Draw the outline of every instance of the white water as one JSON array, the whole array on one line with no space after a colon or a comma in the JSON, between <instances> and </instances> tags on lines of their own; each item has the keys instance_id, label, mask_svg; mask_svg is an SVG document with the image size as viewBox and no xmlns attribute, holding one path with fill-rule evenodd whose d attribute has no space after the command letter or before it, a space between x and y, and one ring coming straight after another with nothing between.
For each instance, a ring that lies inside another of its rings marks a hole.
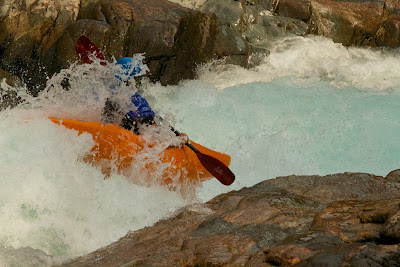
<instances>
[{"instance_id":1,"label":"white water","mask_svg":"<svg viewBox=\"0 0 400 267\"><path fill-rule=\"evenodd\" d=\"M232 156L231 168L236 175L236 182L230 187L221 186L215 179L205 182L197 192L197 200L205 201L223 192L253 185L263 180L290 174L324 174L347 171L368 172L383 176L397 167L400 161L400 94L400 61L399 50L387 51L356 48L345 48L320 37L304 38L295 37L280 41L271 47L271 55L259 66L250 70L218 63L200 68L198 80L184 82L178 86L163 87L147 84L145 95L154 109L179 129L187 133L191 139L213 149L228 153ZM196 199L184 199L178 194L154 185L146 187L127 182L125 177L113 173L107 181L99 170L82 161L82 157L90 150L92 140L89 135L77 136L76 132L64 129L46 120L45 116L66 117L76 119L99 120L102 106L109 93L106 77L112 77L112 69L99 66L94 70L86 70L87 66L74 66L52 79L53 89L38 99L33 99L16 109L0 112L0 180L0 243L8 248L20 248L26 246L39 249L53 256L70 257L87 253L116 240L130 230L135 230L154 223ZM62 91L58 85L63 74L70 78L71 88L69 92ZM131 93L128 88L121 88L120 98L124 99Z\"/></svg>"}]
</instances>

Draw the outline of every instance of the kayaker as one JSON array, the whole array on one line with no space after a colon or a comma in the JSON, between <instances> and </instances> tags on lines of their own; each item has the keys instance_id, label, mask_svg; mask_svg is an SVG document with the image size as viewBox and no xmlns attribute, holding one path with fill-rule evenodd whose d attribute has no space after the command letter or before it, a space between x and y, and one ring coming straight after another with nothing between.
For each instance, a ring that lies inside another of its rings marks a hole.
<instances>
[{"instance_id":1,"label":"kayaker","mask_svg":"<svg viewBox=\"0 0 400 267\"><path fill-rule=\"evenodd\" d=\"M155 114L148 103L146 99L137 92L130 97L130 103L125 111L127 113L123 114L119 102L108 98L102 113L102 120L103 122L116 124L139 135L144 128L143 126L156 125L155 120ZM118 67L115 77L118 79L119 83L124 82L128 87L134 83L135 86L140 92L141 88L141 81L142 77L149 69L143 62L144 57L140 54L136 54L132 57L124 57L117 60L116 64ZM171 128L176 134L180 136L185 144L188 140L187 135L183 133L179 133L172 128ZM111 90L116 90L116 86L112 86Z\"/></svg>"}]
</instances>

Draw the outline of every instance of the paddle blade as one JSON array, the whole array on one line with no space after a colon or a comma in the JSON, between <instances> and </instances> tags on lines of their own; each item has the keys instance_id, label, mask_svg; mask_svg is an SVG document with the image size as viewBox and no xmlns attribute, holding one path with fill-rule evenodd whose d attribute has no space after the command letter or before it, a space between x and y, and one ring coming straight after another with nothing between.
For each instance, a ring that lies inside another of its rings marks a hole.
<instances>
[{"instance_id":1,"label":"paddle blade","mask_svg":"<svg viewBox=\"0 0 400 267\"><path fill-rule=\"evenodd\" d=\"M76 51L83 62L87 64L92 64L93 62L93 58L101 59L100 64L104 66L107 64L104 56L100 50L89 38L84 35L81 35L78 39L76 47Z\"/></svg>"},{"instance_id":2,"label":"paddle blade","mask_svg":"<svg viewBox=\"0 0 400 267\"><path fill-rule=\"evenodd\" d=\"M230 185L234 182L235 178L235 176L230 169L217 159L211 156L202 153L197 150L197 151L194 152L196 153L199 160L204 167L216 178L223 184L226 185Z\"/></svg>"}]
</instances>

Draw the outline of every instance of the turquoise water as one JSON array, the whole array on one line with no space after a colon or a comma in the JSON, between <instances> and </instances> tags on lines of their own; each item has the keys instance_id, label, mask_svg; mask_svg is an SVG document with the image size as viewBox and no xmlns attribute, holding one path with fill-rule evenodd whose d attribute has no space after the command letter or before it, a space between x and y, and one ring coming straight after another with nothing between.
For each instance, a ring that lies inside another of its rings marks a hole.
<instances>
[{"instance_id":1,"label":"turquoise water","mask_svg":"<svg viewBox=\"0 0 400 267\"><path fill-rule=\"evenodd\" d=\"M90 149L92 143L90 135L77 136L76 132L59 127L45 118L50 116L84 120L99 120L104 101L109 96L107 78L112 76L112 68L79 66L75 65L50 79L46 92L36 99L30 99L18 108L0 112L0 180L0 242L7 250L0 249L0 263L9 250L27 246L38 249L52 256L67 258L87 253L116 240L130 230L137 230L169 216L187 204L206 201L219 194L283 175L321 175L340 172L366 172L384 176L392 170L399 168L400 152L400 58L398 50L377 50L343 47L321 37L302 38L296 37L277 41L270 47L271 53L260 66L249 69L226 65L222 61L199 67L197 80L183 82L177 86L162 87L158 84L145 84L144 93L152 107L169 123L189 135L191 139L215 150L227 153L232 156L231 170L236 174L236 182L230 187L223 186L215 179L206 182L189 198L156 185L146 186L131 182L145 177L126 177L113 173L109 180L96 168L81 160ZM63 91L59 85L64 76L69 76L71 87L69 91ZM122 101L131 94L132 88L121 88L119 96ZM26 254L17 259L24 263ZM22 93L24 88L12 88Z\"/></svg>"},{"instance_id":2,"label":"turquoise water","mask_svg":"<svg viewBox=\"0 0 400 267\"><path fill-rule=\"evenodd\" d=\"M180 126L194 140L232 155L232 169L237 176L237 181L232 187L236 189L245 186L250 186L265 179L291 174L302 175L325 174L341 172L366 172L384 176L392 170L399 168L400 158L400 94L363 91L350 87L338 89L325 82L317 81L302 83L293 78L280 78L271 82L255 82L227 88L216 94L214 90L195 81L183 87L177 96L173 93L163 108L172 112L178 105L180 110L185 110L185 113L176 113L176 120L181 121ZM216 193L226 189L213 180L210 184L206 183L200 193L204 200L212 196L210 190Z\"/></svg>"}]
</instances>

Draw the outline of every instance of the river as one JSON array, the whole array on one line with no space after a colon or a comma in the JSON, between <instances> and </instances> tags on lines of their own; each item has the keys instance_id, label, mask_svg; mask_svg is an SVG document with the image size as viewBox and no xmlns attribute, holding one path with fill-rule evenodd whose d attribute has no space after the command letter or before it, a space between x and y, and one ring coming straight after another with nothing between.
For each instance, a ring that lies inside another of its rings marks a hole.
<instances>
[{"instance_id":1,"label":"river","mask_svg":"<svg viewBox=\"0 0 400 267\"><path fill-rule=\"evenodd\" d=\"M90 134L78 136L76 132L56 125L48 120L47 116L85 120L99 121L102 107L109 93L106 77L112 76L113 67L74 65L49 79L46 89L37 99L26 95L24 88L14 88L2 83L2 88L16 91L26 101L18 107L0 112L0 245L0 263L6 266L16 262L24 266L38 262L44 265L54 260L63 260L88 253L117 240L129 231L149 226L173 214L187 204L206 201L221 193L250 186L267 179L287 175L321 175L340 172L366 172L384 176L392 170L399 168L400 156L400 51L395 49L346 48L322 37L290 37L278 40L269 47L271 54L263 59L261 65L248 69L225 64L221 61L198 67L198 79L182 82L176 86L163 87L159 84L144 83L144 94L155 111L169 123L185 133L194 141L232 156L231 170L236 174L236 182L227 188L214 179L206 182L189 198L156 185L148 186L134 184L126 177L114 173L107 180L100 170L81 160L93 144ZM121 99L128 97L131 92L123 87L120 94ZM62 89L62 81L67 77L70 84L68 90ZM21 249L27 247L38 250Z\"/></svg>"}]
</instances>

